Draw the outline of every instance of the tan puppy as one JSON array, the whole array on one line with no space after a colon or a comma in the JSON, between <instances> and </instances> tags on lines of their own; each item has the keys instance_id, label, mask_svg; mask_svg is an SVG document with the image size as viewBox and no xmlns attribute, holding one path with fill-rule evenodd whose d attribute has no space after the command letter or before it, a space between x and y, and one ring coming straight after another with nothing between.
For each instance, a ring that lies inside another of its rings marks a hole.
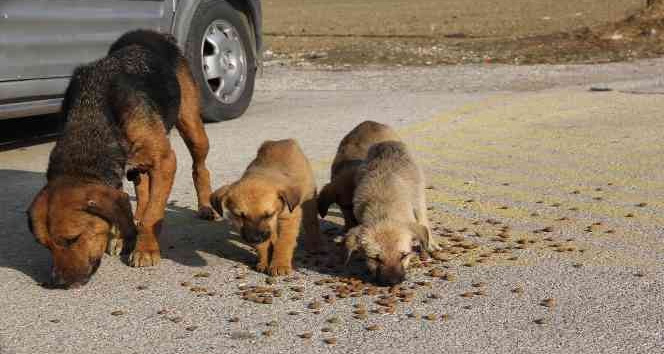
<instances>
[{"instance_id":1,"label":"tan puppy","mask_svg":"<svg viewBox=\"0 0 664 354\"><path fill-rule=\"evenodd\" d=\"M258 255L257 270L273 275L286 275L292 272L292 260L301 223L305 231L305 246L312 251L317 251L321 245L319 223L316 212L316 187L311 166L295 140L265 141L259 149L256 157L247 168L240 180L220 188L211 195L211 203L221 216L225 209L234 227L241 235L244 240L256 248Z\"/></svg>"},{"instance_id":2,"label":"tan puppy","mask_svg":"<svg viewBox=\"0 0 664 354\"><path fill-rule=\"evenodd\" d=\"M386 125L372 121L364 121L354 128L341 140L331 168L331 181L322 188L318 200L318 211L321 217L325 217L331 204L336 203L340 208L343 214L346 231L358 224L353 212L353 196L355 188L356 173L360 166L366 158L370 147L377 143L385 141L401 141L394 129Z\"/></svg>"},{"instance_id":3,"label":"tan puppy","mask_svg":"<svg viewBox=\"0 0 664 354\"><path fill-rule=\"evenodd\" d=\"M423 174L402 142L391 141L376 144L370 148L367 160L357 173L357 185L353 199L354 213L360 224L348 232L345 242L349 259L353 251L359 250L364 253L369 271L381 285L394 285L404 280L412 253L412 241L417 240L428 252L439 248L433 239L429 227L426 209Z\"/></svg>"}]
</instances>

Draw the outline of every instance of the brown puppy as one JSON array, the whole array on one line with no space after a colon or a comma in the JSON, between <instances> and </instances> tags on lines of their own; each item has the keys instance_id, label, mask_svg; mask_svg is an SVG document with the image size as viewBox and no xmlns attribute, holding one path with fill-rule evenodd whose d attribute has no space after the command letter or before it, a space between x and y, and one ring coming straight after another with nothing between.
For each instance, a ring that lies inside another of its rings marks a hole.
<instances>
[{"instance_id":1,"label":"brown puppy","mask_svg":"<svg viewBox=\"0 0 664 354\"><path fill-rule=\"evenodd\" d=\"M159 245L157 241L175 174L176 162L167 134L173 126L177 127L193 158L193 176L198 198L199 215L209 220L215 216L209 202L211 191L205 160L208 150L208 141L199 113L199 95L187 63L173 39L151 31L140 30L126 33L112 45L107 56L93 63L78 67L73 74L63 101L62 109L66 122L63 133L50 155L46 185L37 195L28 211L28 223L38 242L49 248L53 256L52 282L56 286L67 287L86 283L99 264L105 248L113 256L134 247L129 259L130 265L138 267L156 265L160 259ZM121 190L125 175L135 183L138 209L133 217L127 194Z\"/></svg>"},{"instance_id":2,"label":"brown puppy","mask_svg":"<svg viewBox=\"0 0 664 354\"><path fill-rule=\"evenodd\" d=\"M241 235L244 240L255 247L258 253L257 270L273 275L286 275L292 272L292 260L301 223L304 227L305 247L312 251L318 250L321 245L319 223L316 213L316 186L310 164L295 140L266 141L262 144L255 158L238 181L222 187L213 193L211 199L213 206L221 215L225 210L234 227Z\"/></svg>"},{"instance_id":3,"label":"brown puppy","mask_svg":"<svg viewBox=\"0 0 664 354\"><path fill-rule=\"evenodd\" d=\"M318 199L318 211L321 217L325 217L331 204L336 203L340 208L343 214L346 231L358 224L353 212L353 198L355 187L356 174L362 162L366 159L370 147L377 143L385 141L399 141L400 139L396 132L389 126L372 121L364 121L354 128L341 140L331 168L331 181L321 189Z\"/></svg>"}]
</instances>

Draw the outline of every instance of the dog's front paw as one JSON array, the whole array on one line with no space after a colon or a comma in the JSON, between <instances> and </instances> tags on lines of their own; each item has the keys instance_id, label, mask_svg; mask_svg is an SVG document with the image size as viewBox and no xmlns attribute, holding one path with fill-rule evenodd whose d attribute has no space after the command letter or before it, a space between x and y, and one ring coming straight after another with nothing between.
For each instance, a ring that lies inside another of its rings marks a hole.
<instances>
[{"instance_id":1,"label":"dog's front paw","mask_svg":"<svg viewBox=\"0 0 664 354\"><path fill-rule=\"evenodd\" d=\"M158 244L149 236L141 236L139 235L134 251L130 254L129 259L129 265L133 267L143 267L156 266L160 261L160 253Z\"/></svg>"},{"instance_id":2,"label":"dog's front paw","mask_svg":"<svg viewBox=\"0 0 664 354\"><path fill-rule=\"evenodd\" d=\"M292 270L292 266L280 265L271 265L268 269L268 273L272 276L283 276L291 274Z\"/></svg>"},{"instance_id":3,"label":"dog's front paw","mask_svg":"<svg viewBox=\"0 0 664 354\"><path fill-rule=\"evenodd\" d=\"M432 237L431 237L428 242L428 244L426 248L426 251L430 253L442 250L442 248L440 244L439 245L439 241Z\"/></svg>"},{"instance_id":4,"label":"dog's front paw","mask_svg":"<svg viewBox=\"0 0 664 354\"><path fill-rule=\"evenodd\" d=\"M265 273L269 273L268 272L269 265L266 263L260 263L260 262L256 264L255 268L257 272Z\"/></svg>"},{"instance_id":5,"label":"dog's front paw","mask_svg":"<svg viewBox=\"0 0 664 354\"><path fill-rule=\"evenodd\" d=\"M204 220L214 220L216 216L216 214L212 207L208 206L201 206L196 214L197 217Z\"/></svg>"},{"instance_id":6,"label":"dog's front paw","mask_svg":"<svg viewBox=\"0 0 664 354\"><path fill-rule=\"evenodd\" d=\"M108 240L107 249L107 253L112 256L116 256L121 255L124 248L124 240L121 238L112 238Z\"/></svg>"}]
</instances>

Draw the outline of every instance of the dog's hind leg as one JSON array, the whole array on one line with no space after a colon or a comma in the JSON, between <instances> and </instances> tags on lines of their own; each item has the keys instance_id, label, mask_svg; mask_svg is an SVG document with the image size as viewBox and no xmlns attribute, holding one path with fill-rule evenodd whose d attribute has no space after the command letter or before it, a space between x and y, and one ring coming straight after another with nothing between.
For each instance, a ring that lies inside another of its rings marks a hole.
<instances>
[{"instance_id":1,"label":"dog's hind leg","mask_svg":"<svg viewBox=\"0 0 664 354\"><path fill-rule=\"evenodd\" d=\"M211 190L210 175L205 162L209 149L209 141L205 131L200 113L200 100L198 88L194 82L189 69L186 63L182 63L178 66L177 75L181 90L181 101L179 117L176 123L176 127L184 141L191 155L193 161L192 170L192 176L197 194L198 204L198 211L197 216L203 219L210 220L215 219L215 213L210 203Z\"/></svg>"}]
</instances>

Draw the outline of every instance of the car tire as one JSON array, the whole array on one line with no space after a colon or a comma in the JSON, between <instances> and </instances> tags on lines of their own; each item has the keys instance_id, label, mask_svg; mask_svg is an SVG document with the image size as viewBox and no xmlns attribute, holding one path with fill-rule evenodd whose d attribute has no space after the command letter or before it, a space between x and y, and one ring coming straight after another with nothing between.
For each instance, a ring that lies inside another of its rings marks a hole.
<instances>
[{"instance_id":1,"label":"car tire","mask_svg":"<svg viewBox=\"0 0 664 354\"><path fill-rule=\"evenodd\" d=\"M244 14L223 0L202 0L195 12L190 26L184 47L186 56L190 64L194 78L199 86L201 94L201 114L206 122L216 122L235 118L241 116L247 109L253 96L256 67L254 38L247 19Z\"/></svg>"}]
</instances>

